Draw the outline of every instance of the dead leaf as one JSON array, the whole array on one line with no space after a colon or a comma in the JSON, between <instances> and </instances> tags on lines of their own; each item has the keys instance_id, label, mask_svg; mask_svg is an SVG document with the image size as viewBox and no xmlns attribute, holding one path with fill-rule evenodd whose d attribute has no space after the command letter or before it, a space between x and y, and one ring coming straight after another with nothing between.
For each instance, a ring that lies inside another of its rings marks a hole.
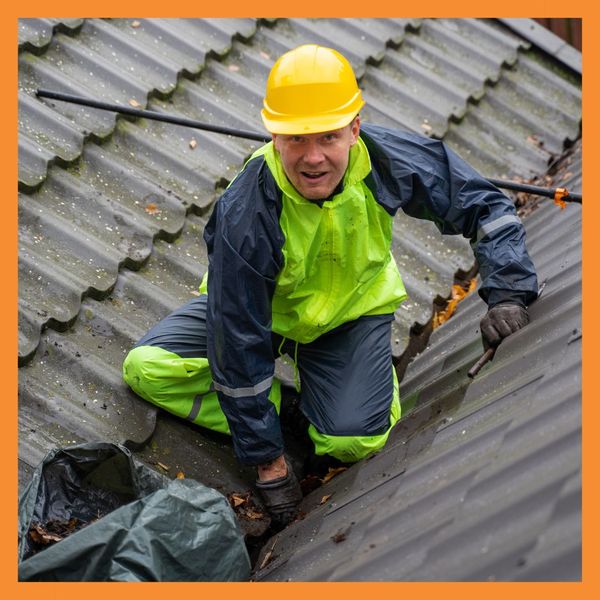
<instances>
[{"instance_id":1,"label":"dead leaf","mask_svg":"<svg viewBox=\"0 0 600 600\"><path fill-rule=\"evenodd\" d=\"M277 542L277 538L273 543L273 544L269 550L266 554L259 568L262 569L272 560L272 556L275 545Z\"/></svg>"},{"instance_id":2,"label":"dead leaf","mask_svg":"<svg viewBox=\"0 0 600 600\"><path fill-rule=\"evenodd\" d=\"M139 28L141 24L141 22L137 20L135 20L131 23L131 27L135 28Z\"/></svg>"},{"instance_id":3,"label":"dead leaf","mask_svg":"<svg viewBox=\"0 0 600 600\"><path fill-rule=\"evenodd\" d=\"M324 484L331 480L331 479L347 469L346 467L340 467L338 468L329 468L329 470L327 474L321 479Z\"/></svg>"},{"instance_id":4,"label":"dead leaf","mask_svg":"<svg viewBox=\"0 0 600 600\"><path fill-rule=\"evenodd\" d=\"M451 297L447 302L446 307L442 310L435 313L432 322L433 329L435 329L448 320L454 313L459 302L476 288L477 282L476 278L473 278L469 283L469 287L465 290L462 286L455 284L452 286Z\"/></svg>"},{"instance_id":5,"label":"dead leaf","mask_svg":"<svg viewBox=\"0 0 600 600\"><path fill-rule=\"evenodd\" d=\"M536 136L538 135L532 134L527 137L527 142L539 147L543 147L545 142Z\"/></svg>"},{"instance_id":6,"label":"dead leaf","mask_svg":"<svg viewBox=\"0 0 600 600\"><path fill-rule=\"evenodd\" d=\"M197 146L197 141L195 139L191 139L189 143L189 146L191 149L195 149Z\"/></svg>"},{"instance_id":7,"label":"dead leaf","mask_svg":"<svg viewBox=\"0 0 600 600\"><path fill-rule=\"evenodd\" d=\"M128 102L131 106L135 108L139 108L142 106L138 101L133 98L132 98L128 100Z\"/></svg>"},{"instance_id":8,"label":"dead leaf","mask_svg":"<svg viewBox=\"0 0 600 600\"><path fill-rule=\"evenodd\" d=\"M228 70L232 72L236 72L240 70L240 67L234 64L232 64L228 66Z\"/></svg>"},{"instance_id":9,"label":"dead leaf","mask_svg":"<svg viewBox=\"0 0 600 600\"><path fill-rule=\"evenodd\" d=\"M234 508L243 504L247 502L248 501L248 497L233 493L234 494L231 494L230 498L233 504Z\"/></svg>"},{"instance_id":10,"label":"dead leaf","mask_svg":"<svg viewBox=\"0 0 600 600\"><path fill-rule=\"evenodd\" d=\"M331 498L332 494L327 495L323 496L320 502L321 505L325 503Z\"/></svg>"},{"instance_id":11,"label":"dead leaf","mask_svg":"<svg viewBox=\"0 0 600 600\"><path fill-rule=\"evenodd\" d=\"M56 534L49 532L39 524L35 523L32 525L29 533L30 537L34 542L45 545L56 542L60 541L64 538Z\"/></svg>"},{"instance_id":12,"label":"dead leaf","mask_svg":"<svg viewBox=\"0 0 600 600\"><path fill-rule=\"evenodd\" d=\"M259 510L257 508L251 499L251 492L248 491L244 493L232 493L227 496L228 501L238 517L247 520L260 520L264 518L265 514Z\"/></svg>"},{"instance_id":13,"label":"dead leaf","mask_svg":"<svg viewBox=\"0 0 600 600\"><path fill-rule=\"evenodd\" d=\"M45 546L53 544L62 540L77 530L85 527L86 523L74 517L66 521L59 519L50 519L46 524L36 523L32 523L29 532L29 538L35 543Z\"/></svg>"},{"instance_id":14,"label":"dead leaf","mask_svg":"<svg viewBox=\"0 0 600 600\"><path fill-rule=\"evenodd\" d=\"M337 532L332 536L331 535L331 540L335 543L339 543L346 540L347 539L347 535L349 531L349 528L345 530L340 530Z\"/></svg>"},{"instance_id":15,"label":"dead leaf","mask_svg":"<svg viewBox=\"0 0 600 600\"><path fill-rule=\"evenodd\" d=\"M180 472L177 472L176 477L178 479L185 479L185 475L182 471L178 471Z\"/></svg>"},{"instance_id":16,"label":"dead leaf","mask_svg":"<svg viewBox=\"0 0 600 600\"><path fill-rule=\"evenodd\" d=\"M152 215L156 215L161 213L161 211L155 203L150 203L146 205L145 210L148 214Z\"/></svg>"},{"instance_id":17,"label":"dead leaf","mask_svg":"<svg viewBox=\"0 0 600 600\"><path fill-rule=\"evenodd\" d=\"M254 508L247 508L242 510L242 514L252 520L259 520L263 518L265 514L261 512L253 509Z\"/></svg>"}]
</instances>

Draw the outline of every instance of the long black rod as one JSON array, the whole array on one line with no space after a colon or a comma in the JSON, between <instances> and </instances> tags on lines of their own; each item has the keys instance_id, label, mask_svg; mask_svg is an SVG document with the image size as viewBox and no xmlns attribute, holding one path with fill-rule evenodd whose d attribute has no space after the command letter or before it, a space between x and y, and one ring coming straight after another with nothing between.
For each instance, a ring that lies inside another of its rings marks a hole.
<instances>
[{"instance_id":1,"label":"long black rod","mask_svg":"<svg viewBox=\"0 0 600 600\"><path fill-rule=\"evenodd\" d=\"M546 196L544 197L554 198L556 194L556 189L552 188L547 188L526 184L498 179L488 179L488 181L497 187L516 191L520 191L536 195ZM582 203L582 195L569 192L563 199L565 201L569 201L578 203Z\"/></svg>"},{"instance_id":2,"label":"long black rod","mask_svg":"<svg viewBox=\"0 0 600 600\"><path fill-rule=\"evenodd\" d=\"M142 118L175 124L197 129L249 139L262 142L268 142L271 138L257 132L249 131L213 125L186 118L153 111L112 104L83 97L42 89L38 89L35 94L39 97L53 99ZM552 188L547 188L497 179L488 179L488 181L497 187L517 191L553 198L556 196L556 190ZM561 200L582 203L582 195L568 192Z\"/></svg>"},{"instance_id":3,"label":"long black rod","mask_svg":"<svg viewBox=\"0 0 600 600\"><path fill-rule=\"evenodd\" d=\"M119 113L159 121L205 130L213 132L265 142L271 139L260 133L213 125L200 122L195 120L143 109L137 109L125 106L117 105L86 98L69 94L65 94L48 90L38 89L36 93L38 97L53 99Z\"/></svg>"}]
</instances>

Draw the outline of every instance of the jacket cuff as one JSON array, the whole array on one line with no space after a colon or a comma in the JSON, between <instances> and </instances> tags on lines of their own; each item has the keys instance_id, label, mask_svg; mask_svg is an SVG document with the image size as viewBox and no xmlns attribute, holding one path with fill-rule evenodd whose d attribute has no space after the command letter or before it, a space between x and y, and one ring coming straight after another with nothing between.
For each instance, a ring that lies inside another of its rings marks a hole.
<instances>
[{"instance_id":1,"label":"jacket cuff","mask_svg":"<svg viewBox=\"0 0 600 600\"><path fill-rule=\"evenodd\" d=\"M504 302L508 302L520 305L521 307L526 308L528 299L531 295L529 292L514 290L506 290L494 288L489 290L489 294L487 299L488 309L492 308L496 305Z\"/></svg>"}]
</instances>

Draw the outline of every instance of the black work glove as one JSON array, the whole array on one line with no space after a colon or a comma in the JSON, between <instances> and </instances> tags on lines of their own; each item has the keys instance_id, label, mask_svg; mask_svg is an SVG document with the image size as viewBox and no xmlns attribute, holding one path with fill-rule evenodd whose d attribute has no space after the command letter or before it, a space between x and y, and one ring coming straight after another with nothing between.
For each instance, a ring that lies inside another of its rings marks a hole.
<instances>
[{"instance_id":1,"label":"black work glove","mask_svg":"<svg viewBox=\"0 0 600 600\"><path fill-rule=\"evenodd\" d=\"M502 340L529 323L529 316L526 308L519 304L507 302L502 302L492 307L482 319L480 325L484 348L497 347Z\"/></svg>"},{"instance_id":2,"label":"black work glove","mask_svg":"<svg viewBox=\"0 0 600 600\"><path fill-rule=\"evenodd\" d=\"M288 463L288 472L286 476L271 480L265 481L256 480L255 485L271 517L271 523L273 527L278 530L282 529L294 518L299 504L303 497L300 486L296 477Z\"/></svg>"}]
</instances>

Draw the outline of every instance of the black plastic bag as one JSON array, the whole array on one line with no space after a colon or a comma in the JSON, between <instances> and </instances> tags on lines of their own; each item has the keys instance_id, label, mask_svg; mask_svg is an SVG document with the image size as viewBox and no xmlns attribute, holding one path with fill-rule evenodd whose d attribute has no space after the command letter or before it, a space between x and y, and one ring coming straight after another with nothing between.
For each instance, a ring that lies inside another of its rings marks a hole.
<instances>
[{"instance_id":1,"label":"black plastic bag","mask_svg":"<svg viewBox=\"0 0 600 600\"><path fill-rule=\"evenodd\" d=\"M19 581L246 581L250 575L250 561L237 520L226 498L220 493L193 480L183 479L171 480L136 461L125 447L109 443L91 443L51 451L37 468L30 483L19 498Z\"/></svg>"}]
</instances>

